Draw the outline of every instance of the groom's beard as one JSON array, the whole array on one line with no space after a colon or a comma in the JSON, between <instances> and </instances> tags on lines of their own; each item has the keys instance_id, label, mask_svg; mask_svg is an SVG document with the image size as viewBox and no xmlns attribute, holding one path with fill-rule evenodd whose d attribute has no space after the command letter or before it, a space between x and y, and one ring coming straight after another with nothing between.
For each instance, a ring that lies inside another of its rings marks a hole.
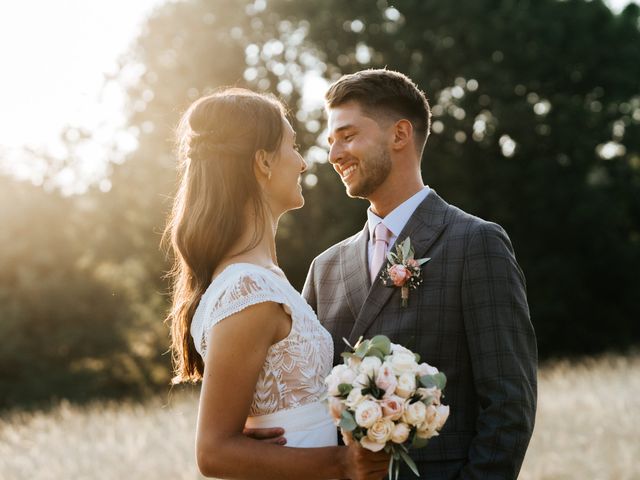
<instances>
[{"instance_id":1,"label":"groom's beard","mask_svg":"<svg viewBox=\"0 0 640 480\"><path fill-rule=\"evenodd\" d=\"M354 198L361 198L366 199L374 192L375 192L386 179L391 171L391 158L386 146L380 143L371 154L364 158L359 162L356 181L346 186L348 196Z\"/></svg>"}]
</instances>

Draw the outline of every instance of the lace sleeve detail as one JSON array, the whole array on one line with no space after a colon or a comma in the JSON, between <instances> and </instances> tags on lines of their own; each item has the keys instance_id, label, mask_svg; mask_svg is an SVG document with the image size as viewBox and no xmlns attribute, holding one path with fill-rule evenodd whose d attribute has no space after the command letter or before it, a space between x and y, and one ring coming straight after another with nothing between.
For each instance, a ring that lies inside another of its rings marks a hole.
<instances>
[{"instance_id":1,"label":"lace sleeve detail","mask_svg":"<svg viewBox=\"0 0 640 480\"><path fill-rule=\"evenodd\" d=\"M288 314L291 311L285 296L268 276L262 272L252 271L250 272L238 272L226 279L217 287L208 300L203 312L200 342L200 349L203 356L206 350L206 342L211 328L226 318L256 304L272 301L283 305Z\"/></svg>"}]
</instances>

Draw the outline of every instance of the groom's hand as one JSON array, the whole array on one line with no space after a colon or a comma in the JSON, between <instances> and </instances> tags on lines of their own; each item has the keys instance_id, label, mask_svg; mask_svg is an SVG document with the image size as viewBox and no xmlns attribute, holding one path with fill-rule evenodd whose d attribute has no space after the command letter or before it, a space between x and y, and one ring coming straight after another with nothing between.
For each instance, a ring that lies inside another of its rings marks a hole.
<instances>
[{"instance_id":1,"label":"groom's hand","mask_svg":"<svg viewBox=\"0 0 640 480\"><path fill-rule=\"evenodd\" d=\"M246 428L246 426L243 430L243 434L248 437L258 440L261 440L270 443L281 445L284 445L288 442L284 436L284 429L280 428Z\"/></svg>"}]
</instances>

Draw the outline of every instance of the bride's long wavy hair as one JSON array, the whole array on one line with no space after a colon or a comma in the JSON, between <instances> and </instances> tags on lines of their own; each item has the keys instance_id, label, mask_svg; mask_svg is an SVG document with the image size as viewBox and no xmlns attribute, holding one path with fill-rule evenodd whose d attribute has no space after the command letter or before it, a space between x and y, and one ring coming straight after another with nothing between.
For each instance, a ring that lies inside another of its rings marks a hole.
<instances>
[{"instance_id":1,"label":"bride's long wavy hair","mask_svg":"<svg viewBox=\"0 0 640 480\"><path fill-rule=\"evenodd\" d=\"M164 234L163 243L171 247L174 263L167 276L171 279L172 306L167 319L170 325L171 348L174 371L173 383L201 380L205 365L196 350L190 334L192 319L200 299L207 288L218 265L248 226L244 224L247 205L251 208L255 222L255 234L251 248L260 241L264 232L266 210L262 191L254 172L255 153L261 150L271 153L279 149L283 135L284 106L274 97L236 88L223 90L195 101L184 114L178 126L176 138L179 164L179 185Z\"/></svg>"}]
</instances>

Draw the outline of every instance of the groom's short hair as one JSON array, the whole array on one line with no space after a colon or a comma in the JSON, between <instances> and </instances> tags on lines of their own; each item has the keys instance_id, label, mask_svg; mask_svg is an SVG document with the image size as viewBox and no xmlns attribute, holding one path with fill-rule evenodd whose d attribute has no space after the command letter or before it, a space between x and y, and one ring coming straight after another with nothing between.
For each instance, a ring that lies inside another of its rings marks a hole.
<instances>
[{"instance_id":1,"label":"groom's short hair","mask_svg":"<svg viewBox=\"0 0 640 480\"><path fill-rule=\"evenodd\" d=\"M431 120L431 114L429 104L425 94L415 84L412 80L402 73L385 69L370 69L343 76L331 86L325 95L328 110L352 101L358 102L364 114L376 120L387 119L394 121L405 119L409 120L413 127L417 152L421 155L428 136L430 132Z\"/></svg>"}]
</instances>

